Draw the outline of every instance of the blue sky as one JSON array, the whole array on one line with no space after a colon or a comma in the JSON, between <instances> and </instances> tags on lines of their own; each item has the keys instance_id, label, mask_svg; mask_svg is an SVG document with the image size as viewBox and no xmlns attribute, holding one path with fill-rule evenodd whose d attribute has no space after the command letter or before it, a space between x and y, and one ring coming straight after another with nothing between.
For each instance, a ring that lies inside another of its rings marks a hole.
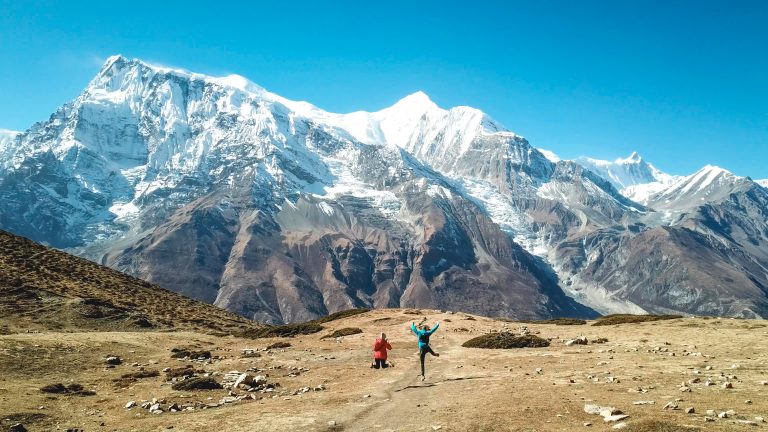
<instances>
[{"instance_id":1,"label":"blue sky","mask_svg":"<svg viewBox=\"0 0 768 432\"><path fill-rule=\"evenodd\" d=\"M565 158L586 155L610 160L636 151L663 170L684 175L710 163L756 178L768 177L768 1L555 1L499 2L405 1L400 2L322 1L198 2L0 1L0 128L23 130L36 121L44 120L60 105L78 95L108 55L119 54L214 75L237 73L285 97L309 101L329 111L378 110L417 90L423 90L440 106L470 105L483 110L510 129L528 138L533 145L553 150Z\"/></svg>"}]
</instances>

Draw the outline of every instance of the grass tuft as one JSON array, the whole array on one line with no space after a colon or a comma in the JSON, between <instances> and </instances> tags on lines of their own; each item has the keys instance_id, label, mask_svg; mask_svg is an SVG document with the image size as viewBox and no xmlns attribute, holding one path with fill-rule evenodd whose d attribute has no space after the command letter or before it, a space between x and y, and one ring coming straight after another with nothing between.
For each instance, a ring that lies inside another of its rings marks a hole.
<instances>
[{"instance_id":1,"label":"grass tuft","mask_svg":"<svg viewBox=\"0 0 768 432\"><path fill-rule=\"evenodd\" d=\"M683 315L645 315L623 314L612 314L614 315L609 315L598 318L596 322L591 325L595 326L614 325L620 324L652 322L663 320L667 320L683 318Z\"/></svg>"}]
</instances>

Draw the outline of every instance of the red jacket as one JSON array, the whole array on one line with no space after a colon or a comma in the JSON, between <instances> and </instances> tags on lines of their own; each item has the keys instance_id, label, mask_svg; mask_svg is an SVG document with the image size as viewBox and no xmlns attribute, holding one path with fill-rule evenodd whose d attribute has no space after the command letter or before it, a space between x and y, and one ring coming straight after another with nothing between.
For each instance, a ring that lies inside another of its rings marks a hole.
<instances>
[{"instance_id":1,"label":"red jacket","mask_svg":"<svg viewBox=\"0 0 768 432\"><path fill-rule=\"evenodd\" d=\"M388 341L377 338L373 346L374 356L375 359L383 360L387 360L387 350L391 350L392 348Z\"/></svg>"}]
</instances>

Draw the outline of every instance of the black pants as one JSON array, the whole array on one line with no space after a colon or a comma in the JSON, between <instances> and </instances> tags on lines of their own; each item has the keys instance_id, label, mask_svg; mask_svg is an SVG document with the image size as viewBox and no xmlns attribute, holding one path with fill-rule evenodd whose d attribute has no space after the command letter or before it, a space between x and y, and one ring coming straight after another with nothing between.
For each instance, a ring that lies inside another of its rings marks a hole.
<instances>
[{"instance_id":1,"label":"black pants","mask_svg":"<svg viewBox=\"0 0 768 432\"><path fill-rule=\"evenodd\" d=\"M383 368L381 369L389 367L385 359L375 359L374 368L376 369Z\"/></svg>"},{"instance_id":2,"label":"black pants","mask_svg":"<svg viewBox=\"0 0 768 432\"><path fill-rule=\"evenodd\" d=\"M420 358L421 370L421 375L425 377L425 358L427 353L432 354L430 355L436 356L436 353L433 351L429 345L425 345L419 349Z\"/></svg>"}]
</instances>

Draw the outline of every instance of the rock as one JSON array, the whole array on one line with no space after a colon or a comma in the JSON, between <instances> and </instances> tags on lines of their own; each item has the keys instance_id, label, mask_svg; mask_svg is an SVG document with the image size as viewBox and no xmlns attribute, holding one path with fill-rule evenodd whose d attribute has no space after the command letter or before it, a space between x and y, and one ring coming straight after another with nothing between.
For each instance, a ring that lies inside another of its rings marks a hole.
<instances>
[{"instance_id":1,"label":"rock","mask_svg":"<svg viewBox=\"0 0 768 432\"><path fill-rule=\"evenodd\" d=\"M369 398L372 396L369 394L365 394L367 395L363 395L363 398Z\"/></svg>"},{"instance_id":2,"label":"rock","mask_svg":"<svg viewBox=\"0 0 768 432\"><path fill-rule=\"evenodd\" d=\"M719 418L728 418L729 416L727 412L720 412L718 415Z\"/></svg>"},{"instance_id":3,"label":"rock","mask_svg":"<svg viewBox=\"0 0 768 432\"><path fill-rule=\"evenodd\" d=\"M579 345L587 345L588 341L586 337L585 336L581 336L575 339L567 340L565 343L566 346Z\"/></svg>"},{"instance_id":4,"label":"rock","mask_svg":"<svg viewBox=\"0 0 768 432\"><path fill-rule=\"evenodd\" d=\"M619 423L618 423L612 426L612 429L623 429L627 427L628 425L627 423L623 422Z\"/></svg>"},{"instance_id":5,"label":"rock","mask_svg":"<svg viewBox=\"0 0 768 432\"><path fill-rule=\"evenodd\" d=\"M105 360L106 365L118 365L122 364L122 360L120 357L116 356L107 356Z\"/></svg>"},{"instance_id":6,"label":"rock","mask_svg":"<svg viewBox=\"0 0 768 432\"><path fill-rule=\"evenodd\" d=\"M9 428L9 432L26 432L28 431L25 426L24 426L20 423L18 423L13 425Z\"/></svg>"},{"instance_id":7,"label":"rock","mask_svg":"<svg viewBox=\"0 0 768 432\"><path fill-rule=\"evenodd\" d=\"M327 423L329 427L333 427L337 426L337 422L333 420L329 421L327 422L329 423Z\"/></svg>"},{"instance_id":8,"label":"rock","mask_svg":"<svg viewBox=\"0 0 768 432\"><path fill-rule=\"evenodd\" d=\"M710 417L708 416L704 418L705 422L714 422L715 420L715 418L714 417Z\"/></svg>"},{"instance_id":9,"label":"rock","mask_svg":"<svg viewBox=\"0 0 768 432\"><path fill-rule=\"evenodd\" d=\"M541 368L536 368L535 372L538 374L542 374L543 373L543 369Z\"/></svg>"},{"instance_id":10,"label":"rock","mask_svg":"<svg viewBox=\"0 0 768 432\"><path fill-rule=\"evenodd\" d=\"M440 425L433 425L432 428L432 430L437 431L437 430L441 430L442 428L442 426Z\"/></svg>"},{"instance_id":11,"label":"rock","mask_svg":"<svg viewBox=\"0 0 768 432\"><path fill-rule=\"evenodd\" d=\"M752 401L750 400L745 400L745 404L752 404Z\"/></svg>"},{"instance_id":12,"label":"rock","mask_svg":"<svg viewBox=\"0 0 768 432\"><path fill-rule=\"evenodd\" d=\"M678 404L674 402L669 402L661 409L665 410L670 409L670 410L674 410L678 409Z\"/></svg>"},{"instance_id":13,"label":"rock","mask_svg":"<svg viewBox=\"0 0 768 432\"><path fill-rule=\"evenodd\" d=\"M586 423L583 423L583 426L587 427L592 426L592 423L588 422L584 422Z\"/></svg>"},{"instance_id":14,"label":"rock","mask_svg":"<svg viewBox=\"0 0 768 432\"><path fill-rule=\"evenodd\" d=\"M760 416L757 416L753 419L756 419L754 420L760 423L765 423L765 422L764 418Z\"/></svg>"},{"instance_id":15,"label":"rock","mask_svg":"<svg viewBox=\"0 0 768 432\"><path fill-rule=\"evenodd\" d=\"M314 387L314 391L322 391L326 389L326 387L322 384L317 385L319 386Z\"/></svg>"},{"instance_id":16,"label":"rock","mask_svg":"<svg viewBox=\"0 0 768 432\"><path fill-rule=\"evenodd\" d=\"M716 416L716 415L715 411L710 409L706 411L706 415L712 417Z\"/></svg>"},{"instance_id":17,"label":"rock","mask_svg":"<svg viewBox=\"0 0 768 432\"><path fill-rule=\"evenodd\" d=\"M705 367L705 370L709 371L713 369L714 368L710 365L709 365Z\"/></svg>"},{"instance_id":18,"label":"rock","mask_svg":"<svg viewBox=\"0 0 768 432\"><path fill-rule=\"evenodd\" d=\"M685 413L688 414L694 414L695 412L695 411L694 407L689 407L685 409Z\"/></svg>"},{"instance_id":19,"label":"rock","mask_svg":"<svg viewBox=\"0 0 768 432\"><path fill-rule=\"evenodd\" d=\"M618 415L614 415L604 416L604 419L603 417L604 422L615 422L623 420L629 418L629 415L623 414L616 414Z\"/></svg>"},{"instance_id":20,"label":"rock","mask_svg":"<svg viewBox=\"0 0 768 432\"><path fill-rule=\"evenodd\" d=\"M655 404L655 401L649 400L645 400L641 401L637 401L633 402L633 405L651 405Z\"/></svg>"},{"instance_id":21,"label":"rock","mask_svg":"<svg viewBox=\"0 0 768 432\"><path fill-rule=\"evenodd\" d=\"M584 408L584 412L585 412L589 414L596 414L594 415L600 414L602 407L592 404L585 404Z\"/></svg>"},{"instance_id":22,"label":"rock","mask_svg":"<svg viewBox=\"0 0 768 432\"><path fill-rule=\"evenodd\" d=\"M733 389L733 384L730 382L724 382L722 386L723 389Z\"/></svg>"},{"instance_id":23,"label":"rock","mask_svg":"<svg viewBox=\"0 0 768 432\"><path fill-rule=\"evenodd\" d=\"M136 401L130 401L126 403L125 408L128 409L132 408L136 406Z\"/></svg>"}]
</instances>

